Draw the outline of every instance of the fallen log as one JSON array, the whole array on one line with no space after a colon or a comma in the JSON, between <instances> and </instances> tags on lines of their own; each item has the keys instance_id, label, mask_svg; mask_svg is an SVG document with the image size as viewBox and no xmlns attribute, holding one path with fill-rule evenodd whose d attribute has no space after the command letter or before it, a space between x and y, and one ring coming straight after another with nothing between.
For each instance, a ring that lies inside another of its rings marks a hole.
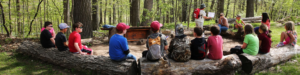
<instances>
[{"instance_id":1,"label":"fallen log","mask_svg":"<svg viewBox=\"0 0 300 75\"><path fill-rule=\"evenodd\" d=\"M141 58L139 59L139 63L141 74L142 75L232 75L241 67L241 63L240 60L237 55L233 54L225 56L220 60L212 60L208 59L200 60L190 60L187 62L176 62L168 58L169 64L165 62L151 62L146 60L146 58Z\"/></svg>"},{"instance_id":2,"label":"fallen log","mask_svg":"<svg viewBox=\"0 0 300 75\"><path fill-rule=\"evenodd\" d=\"M259 23L258 21L262 19L262 17L250 17L246 18L242 18L242 19L244 22L248 22L253 23L251 22L256 23L258 22ZM232 23L230 24L235 23L236 19L234 18L230 18L226 20L228 20L228 23Z\"/></svg>"},{"instance_id":3,"label":"fallen log","mask_svg":"<svg viewBox=\"0 0 300 75\"><path fill-rule=\"evenodd\" d=\"M286 46L282 47L276 48L271 48L271 49L270 53L264 54L259 54L255 56L249 55L244 53L240 55L239 56L240 59L242 63L242 69L244 72L245 73L249 74L253 74L255 73L271 67L275 65L282 63L280 62L285 62L292 58L295 54L299 54L300 53L299 46L295 47L296 50L295 50L290 46Z\"/></svg>"},{"instance_id":4,"label":"fallen log","mask_svg":"<svg viewBox=\"0 0 300 75\"><path fill-rule=\"evenodd\" d=\"M82 44L87 45L88 43L92 43L92 38L88 38L86 39L82 39L81 42Z\"/></svg>"},{"instance_id":5,"label":"fallen log","mask_svg":"<svg viewBox=\"0 0 300 75\"><path fill-rule=\"evenodd\" d=\"M59 51L55 48L41 48L43 47L39 44L33 42L25 41L19 46L19 47L16 51L19 53L25 54L39 59L50 63L64 67L71 69L80 70L91 70L97 73L97 74L110 75L136 75L138 71L137 68L137 62L131 59L127 59L126 61L118 62L113 61L108 57L103 56L83 55L75 54L68 52L70 51L65 51L61 52Z\"/></svg>"}]
</instances>

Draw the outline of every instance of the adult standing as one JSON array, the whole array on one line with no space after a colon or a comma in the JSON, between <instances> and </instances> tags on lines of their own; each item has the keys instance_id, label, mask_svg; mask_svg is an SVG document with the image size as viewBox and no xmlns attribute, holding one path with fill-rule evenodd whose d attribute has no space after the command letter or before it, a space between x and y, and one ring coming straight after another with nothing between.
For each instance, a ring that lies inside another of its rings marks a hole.
<instances>
[{"instance_id":1,"label":"adult standing","mask_svg":"<svg viewBox=\"0 0 300 75\"><path fill-rule=\"evenodd\" d=\"M229 27L228 21L226 17L225 17L223 13L220 13L220 16L218 24L219 23L218 25L220 29L220 33L219 33L220 35L222 31L227 31Z\"/></svg>"},{"instance_id":2,"label":"adult standing","mask_svg":"<svg viewBox=\"0 0 300 75\"><path fill-rule=\"evenodd\" d=\"M199 18L195 18L196 27L200 27L203 28L204 20L205 19L211 19L211 17L207 17L206 15L205 8L206 8L205 4L201 4L201 5L200 9L196 8L198 9L195 9L195 11L200 11L198 17ZM194 12L194 17L196 15ZM204 35L201 36L204 37ZM203 32L203 34L204 34L204 33Z\"/></svg>"}]
</instances>

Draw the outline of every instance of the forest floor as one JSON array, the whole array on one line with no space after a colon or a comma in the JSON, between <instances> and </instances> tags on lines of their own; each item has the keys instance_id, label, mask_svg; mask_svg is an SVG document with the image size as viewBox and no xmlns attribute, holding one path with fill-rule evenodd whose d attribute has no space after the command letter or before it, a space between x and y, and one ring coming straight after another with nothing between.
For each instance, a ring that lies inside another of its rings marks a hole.
<instances>
[{"instance_id":1,"label":"forest floor","mask_svg":"<svg viewBox=\"0 0 300 75\"><path fill-rule=\"evenodd\" d=\"M5 38L1 37L2 35L1 36L0 43L0 75L37 75L35 74L42 75L77 75L88 74L92 74L92 72L88 71L76 71L72 69L66 69L62 67L55 65L50 64L41 60L30 57L26 55L15 53L15 51L18 47L18 45L25 39L13 39ZM295 57L286 63L283 63L279 65L267 69L255 74L256 75L300 75L300 66L299 68L300 64L298 61L300 61L300 55L296 55ZM272 42L273 40L272 47L274 47L279 41L281 32L285 31L284 26L281 25L277 23L271 23L272 37ZM101 55L108 56L108 44L106 43L102 43L99 45L94 45L89 48L91 48L95 50L95 54L97 55ZM132 51L130 52L134 55L138 57L141 57L141 52L145 50L146 50L146 45L137 45L134 43L129 43L129 47ZM233 44L228 43L223 45L225 45L224 51L230 49L230 48L240 44L240 43L228 40L227 41L233 43ZM171 25L165 24L165 29L168 29L175 28L171 26ZM300 30L300 26L296 26L296 29L299 36ZM253 26L256 27L260 25L260 23L252 23ZM29 39L29 40L37 42L39 40L37 39ZM191 41L195 37L189 36L188 36ZM172 39L168 39L169 43ZM190 26L191 29L195 26ZM299 44L300 40L297 41ZM225 37L224 41L226 41ZM195 23L190 23L193 24ZM239 74L238 72L237 75Z\"/></svg>"}]
</instances>

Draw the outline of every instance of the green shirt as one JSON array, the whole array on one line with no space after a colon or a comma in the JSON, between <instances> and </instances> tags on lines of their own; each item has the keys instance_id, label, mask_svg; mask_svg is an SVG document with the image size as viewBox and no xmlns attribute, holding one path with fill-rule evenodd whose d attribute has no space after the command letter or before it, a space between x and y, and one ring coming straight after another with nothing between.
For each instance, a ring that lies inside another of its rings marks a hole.
<instances>
[{"instance_id":1,"label":"green shirt","mask_svg":"<svg viewBox=\"0 0 300 75\"><path fill-rule=\"evenodd\" d=\"M243 48L243 52L251 55L257 55L259 50L259 41L258 37L252 34L248 34L245 36L244 43L248 44L247 45L247 46L244 50Z\"/></svg>"}]
</instances>

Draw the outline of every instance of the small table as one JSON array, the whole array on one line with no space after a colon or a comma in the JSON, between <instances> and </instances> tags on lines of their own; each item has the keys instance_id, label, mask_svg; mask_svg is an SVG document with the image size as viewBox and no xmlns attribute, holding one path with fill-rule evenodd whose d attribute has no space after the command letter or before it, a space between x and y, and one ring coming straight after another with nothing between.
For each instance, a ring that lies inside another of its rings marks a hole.
<instances>
[{"instance_id":1,"label":"small table","mask_svg":"<svg viewBox=\"0 0 300 75\"><path fill-rule=\"evenodd\" d=\"M148 39L146 38L150 35L151 31L150 27L143 27L139 26L141 27L132 27L126 31L128 32L123 36L127 38L127 41L140 41L142 39ZM109 38L110 40L111 36L117 33L115 26L114 28L101 28L101 30L109 30Z\"/></svg>"}]
</instances>

